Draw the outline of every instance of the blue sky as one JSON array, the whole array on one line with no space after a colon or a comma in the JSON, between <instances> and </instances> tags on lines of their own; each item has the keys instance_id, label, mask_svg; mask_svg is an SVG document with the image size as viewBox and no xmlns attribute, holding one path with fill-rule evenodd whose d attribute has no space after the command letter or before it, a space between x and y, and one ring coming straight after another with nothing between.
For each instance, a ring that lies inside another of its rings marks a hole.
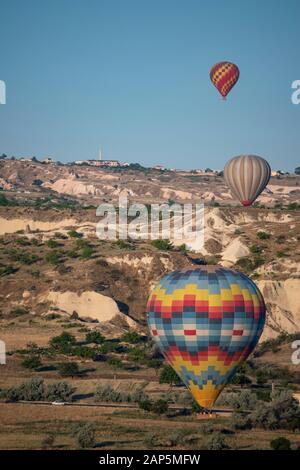
<instances>
[{"instance_id":1,"label":"blue sky","mask_svg":"<svg viewBox=\"0 0 300 470\"><path fill-rule=\"evenodd\" d=\"M0 153L41 156L48 155L64 162L96 157L100 146L104 151L104 157L143 164L147 166L160 163L170 167L185 168L222 167L228 158L243 153L253 153L266 157L273 168L293 169L300 164L300 106L291 104L291 82L300 78L299 45L300 2L296 0L242 0L45 0L0 0L1 27L0 32L0 79L5 80L7 88L7 105L0 105ZM238 64L241 73L239 82L224 103L209 79L210 66L221 60L229 60Z\"/></svg>"}]
</instances>

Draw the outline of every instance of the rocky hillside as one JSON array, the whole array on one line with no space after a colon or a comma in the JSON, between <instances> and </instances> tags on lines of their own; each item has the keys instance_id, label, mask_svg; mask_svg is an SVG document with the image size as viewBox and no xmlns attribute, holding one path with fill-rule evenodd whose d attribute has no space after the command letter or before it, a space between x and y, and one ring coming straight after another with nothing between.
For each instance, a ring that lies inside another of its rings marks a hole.
<instances>
[{"instance_id":1,"label":"rocky hillside","mask_svg":"<svg viewBox=\"0 0 300 470\"><path fill-rule=\"evenodd\" d=\"M58 209L8 206L0 210L1 259L0 264L1 319L5 321L19 314L37 316L72 316L95 324L116 335L129 328L145 329L145 306L150 290L161 276L168 272L192 264L189 258L196 257L210 264L218 263L243 271L252 277L263 292L268 308L267 326L263 337L274 337L284 330L290 333L299 331L300 319L300 305L298 292L300 288L299 212L276 209L207 207L205 211L204 245L200 250L187 253L180 247L165 251L156 248L150 241L136 242L111 242L98 240L95 232L97 220L94 209Z\"/></svg>"}]
</instances>

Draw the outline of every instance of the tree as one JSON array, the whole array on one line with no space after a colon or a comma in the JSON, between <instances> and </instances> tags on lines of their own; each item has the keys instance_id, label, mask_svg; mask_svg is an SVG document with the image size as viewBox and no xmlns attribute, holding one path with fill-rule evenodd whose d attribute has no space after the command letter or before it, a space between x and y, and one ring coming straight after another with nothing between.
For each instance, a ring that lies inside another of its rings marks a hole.
<instances>
[{"instance_id":1,"label":"tree","mask_svg":"<svg viewBox=\"0 0 300 470\"><path fill-rule=\"evenodd\" d=\"M56 382L48 385L46 390L45 393L45 399L51 401L59 401L63 402L68 401L71 399L73 394L75 390L71 385L64 381L59 381L61 382Z\"/></svg>"},{"instance_id":2,"label":"tree","mask_svg":"<svg viewBox=\"0 0 300 470\"><path fill-rule=\"evenodd\" d=\"M300 167L296 167L294 171L296 173L294 174L300 175Z\"/></svg>"},{"instance_id":3,"label":"tree","mask_svg":"<svg viewBox=\"0 0 300 470\"><path fill-rule=\"evenodd\" d=\"M35 369L39 368L42 364L39 356L37 355L33 355L27 358L22 362L22 366L29 369Z\"/></svg>"},{"instance_id":4,"label":"tree","mask_svg":"<svg viewBox=\"0 0 300 470\"><path fill-rule=\"evenodd\" d=\"M180 378L171 366L167 365L165 365L162 370L159 377L159 383L166 383L171 385L178 384L182 383Z\"/></svg>"},{"instance_id":5,"label":"tree","mask_svg":"<svg viewBox=\"0 0 300 470\"><path fill-rule=\"evenodd\" d=\"M66 363L63 363L59 364L58 369L59 367L59 372L61 376L71 376L72 378L80 373L78 364L75 362L70 362Z\"/></svg>"},{"instance_id":6,"label":"tree","mask_svg":"<svg viewBox=\"0 0 300 470\"><path fill-rule=\"evenodd\" d=\"M143 338L136 332L134 331L128 331L122 335L121 340L122 341L127 343L136 344L142 341Z\"/></svg>"},{"instance_id":7,"label":"tree","mask_svg":"<svg viewBox=\"0 0 300 470\"><path fill-rule=\"evenodd\" d=\"M273 439L270 443L270 447L274 450L291 450L291 442L287 439L283 437Z\"/></svg>"},{"instance_id":8,"label":"tree","mask_svg":"<svg viewBox=\"0 0 300 470\"><path fill-rule=\"evenodd\" d=\"M76 340L74 336L69 333L64 331L59 335L55 337L53 337L50 341L50 346L57 351L65 353L70 351L71 347L75 345L76 344Z\"/></svg>"},{"instance_id":9,"label":"tree","mask_svg":"<svg viewBox=\"0 0 300 470\"><path fill-rule=\"evenodd\" d=\"M95 443L95 428L93 424L89 423L79 424L75 429L73 434L76 438L77 443L79 447L84 448L89 448L94 447Z\"/></svg>"},{"instance_id":10,"label":"tree","mask_svg":"<svg viewBox=\"0 0 300 470\"><path fill-rule=\"evenodd\" d=\"M164 414L168 411L168 404L166 400L160 399L155 401L154 401L151 406L151 411L159 415Z\"/></svg>"},{"instance_id":11,"label":"tree","mask_svg":"<svg viewBox=\"0 0 300 470\"><path fill-rule=\"evenodd\" d=\"M228 447L225 442L225 438L220 434L222 433L214 433L216 434L212 434L208 439L206 445L206 449L209 450L223 450L227 448L229 448Z\"/></svg>"},{"instance_id":12,"label":"tree","mask_svg":"<svg viewBox=\"0 0 300 470\"><path fill-rule=\"evenodd\" d=\"M90 343L99 344L103 343L105 339L101 334L100 332L96 331L91 331L86 334L86 340L85 338L86 343Z\"/></svg>"}]
</instances>

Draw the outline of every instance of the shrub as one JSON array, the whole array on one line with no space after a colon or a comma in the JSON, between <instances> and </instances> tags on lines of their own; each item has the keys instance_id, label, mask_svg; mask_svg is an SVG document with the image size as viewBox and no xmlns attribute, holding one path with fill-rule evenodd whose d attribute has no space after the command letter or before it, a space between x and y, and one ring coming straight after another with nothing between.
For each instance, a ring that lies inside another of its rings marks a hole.
<instances>
[{"instance_id":1,"label":"shrub","mask_svg":"<svg viewBox=\"0 0 300 470\"><path fill-rule=\"evenodd\" d=\"M256 395L248 390L243 390L238 393L230 392L223 392L218 399L217 402L218 405L223 405L231 407L237 410L250 410L256 408L257 400Z\"/></svg>"},{"instance_id":2,"label":"shrub","mask_svg":"<svg viewBox=\"0 0 300 470\"><path fill-rule=\"evenodd\" d=\"M51 448L53 445L55 440L55 436L52 434L50 434L44 438L41 443L42 448L44 449Z\"/></svg>"},{"instance_id":3,"label":"shrub","mask_svg":"<svg viewBox=\"0 0 300 470\"><path fill-rule=\"evenodd\" d=\"M226 445L224 436L223 436L219 433L214 433L207 439L206 446L205 446L207 450L223 450L229 447Z\"/></svg>"},{"instance_id":4,"label":"shrub","mask_svg":"<svg viewBox=\"0 0 300 470\"><path fill-rule=\"evenodd\" d=\"M67 239L67 236L60 232L55 232L54 235L55 238L62 239Z\"/></svg>"},{"instance_id":5,"label":"shrub","mask_svg":"<svg viewBox=\"0 0 300 470\"><path fill-rule=\"evenodd\" d=\"M45 395L45 391L44 380L41 378L33 378L21 384L19 387L12 388L8 390L6 394L7 398L13 401L23 400L30 401L39 401L43 400Z\"/></svg>"},{"instance_id":6,"label":"shrub","mask_svg":"<svg viewBox=\"0 0 300 470\"><path fill-rule=\"evenodd\" d=\"M253 254L260 254L262 251L262 247L258 245L254 245L250 246L250 252Z\"/></svg>"},{"instance_id":7,"label":"shrub","mask_svg":"<svg viewBox=\"0 0 300 470\"><path fill-rule=\"evenodd\" d=\"M42 364L39 356L35 355L34 357L34 355L27 358L22 362L22 366L29 369L35 369L39 368Z\"/></svg>"},{"instance_id":8,"label":"shrub","mask_svg":"<svg viewBox=\"0 0 300 470\"><path fill-rule=\"evenodd\" d=\"M109 365L114 369L118 369L122 368L122 361L120 359L116 358L111 358L107 361L108 365Z\"/></svg>"},{"instance_id":9,"label":"shrub","mask_svg":"<svg viewBox=\"0 0 300 470\"><path fill-rule=\"evenodd\" d=\"M76 231L76 230L72 230L68 232L69 237L74 238L82 238L83 236L83 234L79 232Z\"/></svg>"},{"instance_id":10,"label":"shrub","mask_svg":"<svg viewBox=\"0 0 300 470\"><path fill-rule=\"evenodd\" d=\"M75 337L69 333L64 331L59 335L50 339L50 346L54 349L61 352L69 352L71 348L71 346L75 345L76 341Z\"/></svg>"},{"instance_id":11,"label":"shrub","mask_svg":"<svg viewBox=\"0 0 300 470\"><path fill-rule=\"evenodd\" d=\"M38 261L38 256L32 253L29 253L24 250L15 249L11 249L13 250L10 250L9 255L10 259L17 262L28 265L32 264Z\"/></svg>"},{"instance_id":12,"label":"shrub","mask_svg":"<svg viewBox=\"0 0 300 470\"><path fill-rule=\"evenodd\" d=\"M151 406L151 411L158 415L165 414L168 410L168 405L167 401L160 399L155 401L154 401Z\"/></svg>"},{"instance_id":13,"label":"shrub","mask_svg":"<svg viewBox=\"0 0 300 470\"><path fill-rule=\"evenodd\" d=\"M257 237L261 240L266 240L270 238L270 234L266 232L262 231L258 231L260 232L257 232Z\"/></svg>"},{"instance_id":14,"label":"shrub","mask_svg":"<svg viewBox=\"0 0 300 470\"><path fill-rule=\"evenodd\" d=\"M54 265L58 265L62 260L62 254L59 252L55 250L56 251L52 251L46 254L45 258L46 262L47 262Z\"/></svg>"},{"instance_id":15,"label":"shrub","mask_svg":"<svg viewBox=\"0 0 300 470\"><path fill-rule=\"evenodd\" d=\"M280 258L287 256L283 251L277 251L276 255L279 259Z\"/></svg>"},{"instance_id":16,"label":"shrub","mask_svg":"<svg viewBox=\"0 0 300 470\"><path fill-rule=\"evenodd\" d=\"M134 248L133 245L123 240L120 239L115 242L114 241L114 245L121 249L132 249Z\"/></svg>"},{"instance_id":17,"label":"shrub","mask_svg":"<svg viewBox=\"0 0 300 470\"><path fill-rule=\"evenodd\" d=\"M164 240L158 239L156 240L154 240L151 242L152 246L153 246L159 250L165 251L169 251L173 249L174 247L172 243L168 240Z\"/></svg>"},{"instance_id":18,"label":"shrub","mask_svg":"<svg viewBox=\"0 0 300 470\"><path fill-rule=\"evenodd\" d=\"M49 239L46 244L48 244L46 245L50 248L55 248L59 247L59 243L55 240L53 239Z\"/></svg>"},{"instance_id":19,"label":"shrub","mask_svg":"<svg viewBox=\"0 0 300 470\"><path fill-rule=\"evenodd\" d=\"M45 393L45 399L49 401L61 401L63 402L68 401L71 399L75 389L66 382L64 381L59 381L61 382L56 382L48 385L46 390Z\"/></svg>"},{"instance_id":20,"label":"shrub","mask_svg":"<svg viewBox=\"0 0 300 470\"><path fill-rule=\"evenodd\" d=\"M144 400L142 400L138 402L139 407L140 409L145 411L150 412L152 408L152 402L148 399Z\"/></svg>"},{"instance_id":21,"label":"shrub","mask_svg":"<svg viewBox=\"0 0 300 470\"><path fill-rule=\"evenodd\" d=\"M276 438L271 441L270 442L270 447L274 450L291 450L291 442L287 439L283 437L278 437L280 438Z\"/></svg>"},{"instance_id":22,"label":"shrub","mask_svg":"<svg viewBox=\"0 0 300 470\"><path fill-rule=\"evenodd\" d=\"M159 377L159 381L161 384L164 383L170 384L172 385L181 383L181 379L180 378L171 366L167 365L165 365L162 370Z\"/></svg>"},{"instance_id":23,"label":"shrub","mask_svg":"<svg viewBox=\"0 0 300 470\"><path fill-rule=\"evenodd\" d=\"M94 252L92 248L88 246L87 246L83 248L82 251L81 257L84 259L87 259L91 257L93 253Z\"/></svg>"},{"instance_id":24,"label":"shrub","mask_svg":"<svg viewBox=\"0 0 300 470\"><path fill-rule=\"evenodd\" d=\"M89 423L85 423L83 424L77 425L73 433L76 438L77 443L79 447L84 448L89 448L94 447L95 443L95 428L93 424Z\"/></svg>"},{"instance_id":25,"label":"shrub","mask_svg":"<svg viewBox=\"0 0 300 470\"><path fill-rule=\"evenodd\" d=\"M251 418L248 416L238 412L234 412L231 417L231 426L236 430L244 430L251 429L252 427L252 425Z\"/></svg>"},{"instance_id":26,"label":"shrub","mask_svg":"<svg viewBox=\"0 0 300 470\"><path fill-rule=\"evenodd\" d=\"M17 307L13 309L10 312L10 316L12 316L16 317L28 314L28 310L25 308L21 307Z\"/></svg>"},{"instance_id":27,"label":"shrub","mask_svg":"<svg viewBox=\"0 0 300 470\"><path fill-rule=\"evenodd\" d=\"M66 256L68 256L70 258L74 259L78 257L79 255L77 251L73 250L70 250L66 252Z\"/></svg>"},{"instance_id":28,"label":"shrub","mask_svg":"<svg viewBox=\"0 0 300 470\"><path fill-rule=\"evenodd\" d=\"M70 362L66 363L62 363L58 365L59 372L61 376L71 376L72 378L75 376L80 374L79 367L77 363L75 362Z\"/></svg>"},{"instance_id":29,"label":"shrub","mask_svg":"<svg viewBox=\"0 0 300 470\"><path fill-rule=\"evenodd\" d=\"M118 391L114 389L109 385L104 385L106 386L99 386L96 390L94 396L95 400L99 402L130 402L132 401L132 397L130 393Z\"/></svg>"},{"instance_id":30,"label":"shrub","mask_svg":"<svg viewBox=\"0 0 300 470\"><path fill-rule=\"evenodd\" d=\"M0 266L0 276L4 276L12 274L17 271L17 269L10 265L6 265L8 266Z\"/></svg>"},{"instance_id":31,"label":"shrub","mask_svg":"<svg viewBox=\"0 0 300 470\"><path fill-rule=\"evenodd\" d=\"M121 340L122 341L127 343L136 344L142 341L143 339L137 332L133 331L128 331L122 335Z\"/></svg>"},{"instance_id":32,"label":"shrub","mask_svg":"<svg viewBox=\"0 0 300 470\"><path fill-rule=\"evenodd\" d=\"M102 342L106 339L101 335L101 333L97 331L91 331L86 334L86 340L85 338L86 343L90 343L99 344L104 343Z\"/></svg>"},{"instance_id":33,"label":"shrub","mask_svg":"<svg viewBox=\"0 0 300 470\"><path fill-rule=\"evenodd\" d=\"M128 353L128 360L136 364L140 364L144 363L145 359L146 359L145 352L139 349L134 349Z\"/></svg>"}]
</instances>

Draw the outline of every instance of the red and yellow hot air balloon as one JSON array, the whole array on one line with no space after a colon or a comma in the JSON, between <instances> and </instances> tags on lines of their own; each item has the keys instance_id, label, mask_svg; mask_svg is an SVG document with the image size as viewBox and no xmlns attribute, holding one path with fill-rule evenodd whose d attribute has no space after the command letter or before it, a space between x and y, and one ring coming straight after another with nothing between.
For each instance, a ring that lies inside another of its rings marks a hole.
<instances>
[{"instance_id":1,"label":"red and yellow hot air balloon","mask_svg":"<svg viewBox=\"0 0 300 470\"><path fill-rule=\"evenodd\" d=\"M213 84L218 90L224 99L226 99L226 97L230 91L234 86L238 80L240 75L239 68L233 63L227 61L223 61L216 64L211 68L210 74L210 78Z\"/></svg>"},{"instance_id":2,"label":"red and yellow hot air balloon","mask_svg":"<svg viewBox=\"0 0 300 470\"><path fill-rule=\"evenodd\" d=\"M269 181L271 174L271 169L269 164L264 158L254 155L240 155L229 160L226 164L224 170L224 178L226 183L229 187L234 197L241 202L243 206L250 206L265 188Z\"/></svg>"}]
</instances>

